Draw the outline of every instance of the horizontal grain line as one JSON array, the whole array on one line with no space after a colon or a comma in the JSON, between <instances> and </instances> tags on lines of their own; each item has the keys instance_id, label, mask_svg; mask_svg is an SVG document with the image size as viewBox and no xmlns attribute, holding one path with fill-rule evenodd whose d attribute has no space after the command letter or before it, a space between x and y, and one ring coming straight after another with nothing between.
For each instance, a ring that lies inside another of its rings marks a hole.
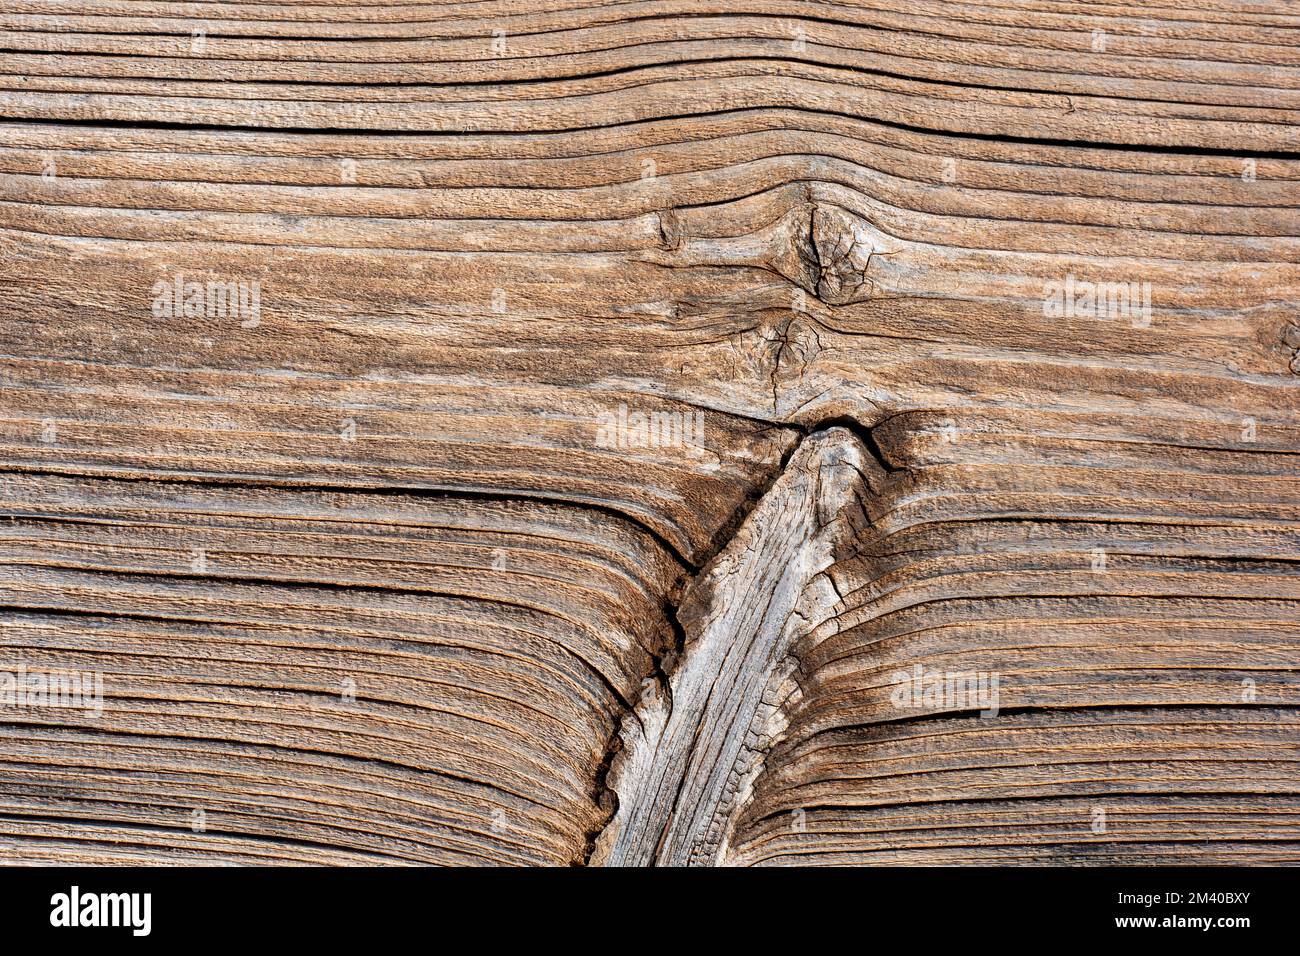
<instances>
[{"instance_id":1,"label":"horizontal grain line","mask_svg":"<svg viewBox=\"0 0 1300 956\"><path fill-rule=\"evenodd\" d=\"M1153 144L1061 139L980 132L963 132L918 126L897 121L810 107L764 107L708 110L603 124L555 127L544 130L414 130L359 127L253 126L249 125L130 120L29 117L0 117L0 125L30 125L106 129L159 130L277 134L292 133L307 136L362 136L404 138L427 137L456 138L468 135L509 139L538 135L625 129L654 123L769 112L778 110L848 119L921 135L958 141L967 140L1084 150L1150 153L1193 158L1217 156L1224 157L1300 161L1300 151L1194 146L1169 146Z\"/></svg>"},{"instance_id":2,"label":"horizontal grain line","mask_svg":"<svg viewBox=\"0 0 1300 956\"><path fill-rule=\"evenodd\" d=\"M363 486L340 484L334 485L308 481L296 482L291 480L225 477L216 479L205 476L167 473L164 480L215 488L236 489L252 487L325 494L373 495L433 499L453 501L458 499L499 502L505 501L539 503L559 507L574 507L613 517L642 531L684 567L692 567L691 563L670 541L649 525L611 506L565 497L509 492L425 488L418 486L385 485ZM113 475L46 468L30 468L3 462L0 466L0 474L51 475L66 478L124 482L136 482L153 478L147 470L140 475Z\"/></svg>"}]
</instances>

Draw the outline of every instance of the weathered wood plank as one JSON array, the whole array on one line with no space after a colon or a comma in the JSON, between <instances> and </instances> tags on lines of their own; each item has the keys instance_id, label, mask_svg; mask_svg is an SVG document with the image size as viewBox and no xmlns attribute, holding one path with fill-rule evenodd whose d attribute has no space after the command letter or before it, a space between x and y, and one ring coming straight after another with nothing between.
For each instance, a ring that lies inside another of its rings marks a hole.
<instances>
[{"instance_id":1,"label":"weathered wood plank","mask_svg":"<svg viewBox=\"0 0 1300 956\"><path fill-rule=\"evenodd\" d=\"M7 0L0 16L0 669L101 673L102 711L0 705L0 853L15 862L585 863L1295 862L1300 586L1300 13L1278 4L1208 0L1191 9L1037 0L984 4L942 0L384 3L158 3L151 0ZM915 669L998 678L998 717L967 699L904 694ZM1102 308L1055 298L1079 283L1116 283ZM200 284L196 311L155 307L177 280ZM235 289L238 306L214 308L208 282Z\"/></svg>"}]
</instances>

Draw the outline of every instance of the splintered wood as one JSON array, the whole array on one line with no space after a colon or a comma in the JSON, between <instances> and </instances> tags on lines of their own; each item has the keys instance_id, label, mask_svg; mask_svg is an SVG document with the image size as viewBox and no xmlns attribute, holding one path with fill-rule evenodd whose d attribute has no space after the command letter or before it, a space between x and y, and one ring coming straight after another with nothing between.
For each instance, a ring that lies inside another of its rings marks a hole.
<instances>
[{"instance_id":1,"label":"splintered wood","mask_svg":"<svg viewBox=\"0 0 1300 956\"><path fill-rule=\"evenodd\" d=\"M1300 9L1281 3L1209 0L1184 8L1052 0L715 0L279 4L134 0L0 0L0 860L9 863L657 864L1300 863Z\"/></svg>"}]
</instances>

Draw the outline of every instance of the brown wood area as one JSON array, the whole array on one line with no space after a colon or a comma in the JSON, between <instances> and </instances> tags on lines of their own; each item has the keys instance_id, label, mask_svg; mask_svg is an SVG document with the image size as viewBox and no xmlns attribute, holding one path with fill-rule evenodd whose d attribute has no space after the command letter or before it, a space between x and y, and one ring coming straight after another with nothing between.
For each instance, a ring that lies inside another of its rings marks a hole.
<instances>
[{"instance_id":1,"label":"brown wood area","mask_svg":"<svg viewBox=\"0 0 1300 956\"><path fill-rule=\"evenodd\" d=\"M1298 863L1300 850L1300 3L1212 0L1190 4L1020 0L482 0L467 2L0 0L0 693L0 860L7 863L605 865Z\"/></svg>"}]
</instances>

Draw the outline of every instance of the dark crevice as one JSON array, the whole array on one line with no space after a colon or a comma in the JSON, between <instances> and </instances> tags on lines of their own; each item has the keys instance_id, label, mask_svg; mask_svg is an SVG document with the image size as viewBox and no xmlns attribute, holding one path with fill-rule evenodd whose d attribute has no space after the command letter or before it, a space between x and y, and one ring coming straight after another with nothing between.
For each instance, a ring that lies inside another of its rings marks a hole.
<instances>
[{"instance_id":1,"label":"dark crevice","mask_svg":"<svg viewBox=\"0 0 1300 956\"><path fill-rule=\"evenodd\" d=\"M1068 139L940 129L823 108L775 104L740 108L671 113L650 117L590 125L561 126L540 130L533 129L489 130L482 129L420 130L362 127L265 126L239 124L191 123L170 121L29 117L0 117L0 123L12 125L33 125L138 130L163 130L333 136L408 137L462 137L469 135L482 137L563 136L578 132L601 131L658 123L777 111L829 116L861 122L919 135L939 137L955 141L972 140L1038 147L1135 152L1192 157L1230 157L1236 159L1300 160L1300 151L1254 149L1247 146L1239 148Z\"/></svg>"},{"instance_id":2,"label":"dark crevice","mask_svg":"<svg viewBox=\"0 0 1300 956\"><path fill-rule=\"evenodd\" d=\"M592 797L594 805L605 813L597 827L586 833L581 857L574 865L589 866L599 837L617 816L620 806L619 795L611 784L609 777L614 760L623 748L623 732L629 717L637 723L642 739L648 739L645 726L638 712L643 694L639 694L632 703L625 706L619 714L594 775ZM678 618L678 605L686 582L684 578L670 596L665 598L662 608L663 617L668 629L664 645L651 655L649 672L643 681L652 681L666 702L670 715L673 707L671 677L685 652L686 636L685 631Z\"/></svg>"},{"instance_id":3,"label":"dark crevice","mask_svg":"<svg viewBox=\"0 0 1300 956\"><path fill-rule=\"evenodd\" d=\"M900 477L908 473L908 468L893 464L878 442L875 432L884 422L869 426L863 425L857 418L847 415L820 420L803 432L806 436L833 428L841 428L853 433L889 477Z\"/></svg>"},{"instance_id":4,"label":"dark crevice","mask_svg":"<svg viewBox=\"0 0 1300 956\"><path fill-rule=\"evenodd\" d=\"M1184 711L1206 713L1208 722L1214 722L1213 711L1257 711L1300 710L1300 703L1291 706L1280 701L1257 700L1253 702L1236 701L1224 702L1143 703L1119 704L1112 702L1100 702L1094 705L1080 704L1027 704L998 708L997 718L983 718L979 707L886 718L868 723L844 724L819 730L799 740L799 747L824 735L894 729L945 721L960 721L971 729L986 725L992 727L995 721L1008 717L1040 715L1128 713L1149 711L1170 712ZM1225 665L1217 668L1202 668L1236 673L1256 670ZM1258 672L1265 673L1268 669L1260 668ZM1190 668L1169 668L1174 671Z\"/></svg>"},{"instance_id":5,"label":"dark crevice","mask_svg":"<svg viewBox=\"0 0 1300 956\"><path fill-rule=\"evenodd\" d=\"M635 706L623 711L615 723L615 727L594 773L592 799L596 807L604 813L603 820L595 827L584 834L584 843L579 856L571 865L588 867L596 849L596 842L603 831L616 816L620 805L617 791L610 785L609 776L614 760L622 748L622 726L628 715L635 715Z\"/></svg>"},{"instance_id":6,"label":"dark crevice","mask_svg":"<svg viewBox=\"0 0 1300 956\"><path fill-rule=\"evenodd\" d=\"M1228 789L1209 791L1181 790L1161 790L1158 794L1136 790L1118 791L1110 790L1091 795L1007 796L928 798L923 801L891 801L868 804L848 804L816 803L801 807L805 812L818 811L829 811L869 813L880 810L905 809L915 810L922 807L965 805L1014 804L1027 802L1058 801L1086 801L1095 805L1099 800L1124 798L1165 799L1174 797L1239 799L1243 797L1262 798L1285 801L1293 795L1283 792L1261 790L1257 791ZM790 810L775 810L749 822L751 827L789 814Z\"/></svg>"}]
</instances>

